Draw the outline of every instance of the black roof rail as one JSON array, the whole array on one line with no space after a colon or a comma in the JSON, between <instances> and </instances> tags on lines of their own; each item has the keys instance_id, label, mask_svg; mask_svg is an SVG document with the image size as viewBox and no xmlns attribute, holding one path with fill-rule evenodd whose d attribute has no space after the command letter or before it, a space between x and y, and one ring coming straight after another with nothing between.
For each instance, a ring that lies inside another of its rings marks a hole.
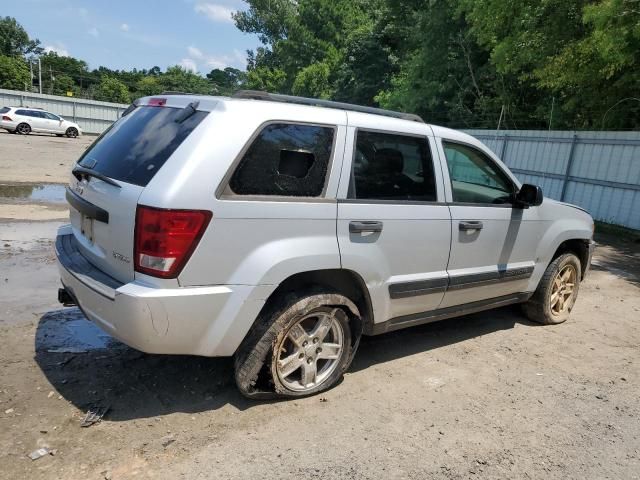
<instances>
[{"instance_id":1,"label":"black roof rail","mask_svg":"<svg viewBox=\"0 0 640 480\"><path fill-rule=\"evenodd\" d=\"M232 95L232 98L262 100L286 103L315 106L373 114L424 123L424 120L419 116L415 114L406 113L371 107L357 105L341 102L279 94L275 94L262 91L252 90L240 90Z\"/></svg>"}]
</instances>

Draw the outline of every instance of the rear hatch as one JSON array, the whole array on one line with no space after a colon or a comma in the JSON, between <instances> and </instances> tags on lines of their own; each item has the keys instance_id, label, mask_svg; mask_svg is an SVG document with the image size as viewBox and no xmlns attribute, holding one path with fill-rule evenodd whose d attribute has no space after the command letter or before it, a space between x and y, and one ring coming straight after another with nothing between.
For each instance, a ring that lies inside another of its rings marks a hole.
<instances>
[{"instance_id":1,"label":"rear hatch","mask_svg":"<svg viewBox=\"0 0 640 480\"><path fill-rule=\"evenodd\" d=\"M73 171L73 178L66 195L70 205L70 216L73 232L83 256L102 271L124 283L134 279L134 236L136 212L139 197L149 182L190 133L199 125L208 112L196 110L198 104L192 103L185 108L166 107L166 102L156 102L154 106L138 106L129 110L128 114L116 122L95 141L80 158Z\"/></svg>"}]
</instances>

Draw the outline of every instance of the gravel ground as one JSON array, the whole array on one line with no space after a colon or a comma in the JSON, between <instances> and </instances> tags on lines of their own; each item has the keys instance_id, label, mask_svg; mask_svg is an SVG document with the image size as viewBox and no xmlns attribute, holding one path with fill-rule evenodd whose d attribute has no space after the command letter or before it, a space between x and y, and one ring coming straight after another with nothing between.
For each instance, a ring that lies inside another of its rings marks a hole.
<instances>
[{"instance_id":1,"label":"gravel ground","mask_svg":"<svg viewBox=\"0 0 640 480\"><path fill-rule=\"evenodd\" d=\"M353 364L340 386L322 395L296 401L262 402L244 400L234 387L230 360L143 354L116 342L85 321L76 308L60 308L55 299L58 284L51 239L59 222L20 220L0 224L0 479L249 479L320 478L324 479L601 478L640 478L640 244L620 237L598 236L600 246L571 318L564 325L543 327L528 323L515 306L364 339ZM87 428L79 427L87 409L109 407L103 421ZM41 446L52 452L35 461L26 456ZM4 154L0 160L0 184L6 173ZM5 146L6 135L0 135L0 148ZM0 218L8 207L0 203Z\"/></svg>"}]
</instances>

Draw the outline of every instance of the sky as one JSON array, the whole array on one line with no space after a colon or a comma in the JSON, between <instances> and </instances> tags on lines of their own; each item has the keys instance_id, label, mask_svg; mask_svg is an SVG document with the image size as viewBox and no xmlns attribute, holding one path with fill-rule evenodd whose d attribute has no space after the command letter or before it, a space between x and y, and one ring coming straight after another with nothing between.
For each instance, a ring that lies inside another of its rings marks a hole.
<instances>
[{"instance_id":1,"label":"sky","mask_svg":"<svg viewBox=\"0 0 640 480\"><path fill-rule=\"evenodd\" d=\"M172 65L180 65L190 70L204 74L215 68L224 68L228 66L244 69L246 65L246 50L256 48L259 44L257 36L240 32L232 22L231 13L239 9L247 9L246 4L240 0L101 0L26 0L14 1L2 0L0 16L12 16L25 28L31 38L37 38L46 49L55 51L61 55L69 55L86 61L91 69L103 66L114 69L150 68L157 65L163 70Z\"/></svg>"}]
</instances>

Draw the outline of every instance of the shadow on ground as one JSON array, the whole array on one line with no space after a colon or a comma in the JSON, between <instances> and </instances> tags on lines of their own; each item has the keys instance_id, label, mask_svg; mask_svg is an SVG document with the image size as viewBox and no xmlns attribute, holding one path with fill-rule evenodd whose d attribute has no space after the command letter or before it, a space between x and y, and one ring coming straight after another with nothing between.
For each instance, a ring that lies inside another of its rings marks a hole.
<instances>
[{"instance_id":1,"label":"shadow on ground","mask_svg":"<svg viewBox=\"0 0 640 480\"><path fill-rule=\"evenodd\" d=\"M598 243L592 263L592 269L597 270L606 271L622 278L637 286L640 286L640 244L638 240L621 234L617 236L610 234L596 234L596 240Z\"/></svg>"},{"instance_id":2,"label":"shadow on ground","mask_svg":"<svg viewBox=\"0 0 640 480\"><path fill-rule=\"evenodd\" d=\"M191 413L217 409L229 403L242 411L258 404L241 396L234 385L232 360L228 358L212 358L143 354L115 340L86 320L78 309L70 308L48 312L40 318L35 339L35 360L55 389L67 400L83 411L93 406L109 406L108 420L119 421L164 415L176 412ZM364 337L350 371L359 371L374 365L417 353L427 351L497 331L512 328L518 322L526 322L516 306L496 310L412 328L375 337Z\"/></svg>"}]
</instances>

